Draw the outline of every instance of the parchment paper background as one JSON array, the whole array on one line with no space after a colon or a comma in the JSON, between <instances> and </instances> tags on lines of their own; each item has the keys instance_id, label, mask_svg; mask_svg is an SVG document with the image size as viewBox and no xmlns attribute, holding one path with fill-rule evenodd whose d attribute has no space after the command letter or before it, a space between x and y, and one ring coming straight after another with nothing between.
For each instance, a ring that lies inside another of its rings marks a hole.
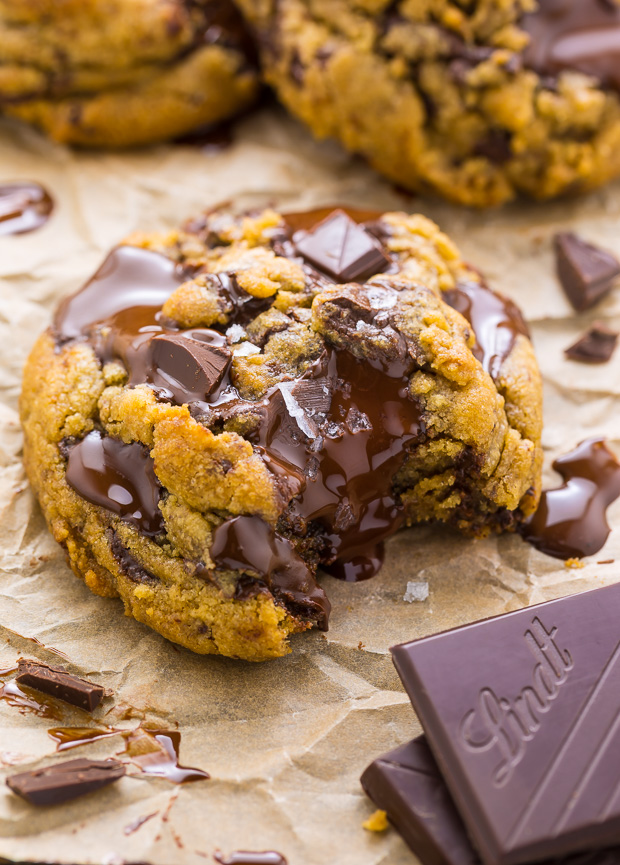
<instances>
[{"instance_id":1,"label":"parchment paper background","mask_svg":"<svg viewBox=\"0 0 620 865\"><path fill-rule=\"evenodd\" d=\"M438 220L496 287L520 303L531 325L545 384L546 483L554 483L550 460L590 435L606 435L614 448L620 445L620 350L609 364L593 368L564 360L563 350L597 317L620 329L620 288L588 315L575 316L554 280L550 238L556 230L570 227L620 255L620 185L578 200L548 205L520 205L484 215L400 195L360 162L347 158L336 146L315 144L297 124L270 107L240 124L233 147L214 156L184 145L120 155L77 153L46 143L35 133L8 124L0 127L0 180L34 179L51 189L58 206L46 228L25 236L0 238L0 668L22 655L55 662L50 646L66 654L75 672L92 676L116 693L95 716L129 729L142 719L182 731L181 762L208 770L213 780L176 787L161 779L137 775L74 804L39 811L14 796L0 782L0 858L103 865L118 859L166 865L192 865L211 860L214 849L278 849L292 865L411 865L416 861L393 830L376 836L360 826L373 809L359 788L359 774L372 759L421 731L387 652L392 644L532 603L619 580L620 566L596 561L620 558L620 501L609 512L616 529L604 550L577 570L537 553L514 536L473 543L429 528L404 532L388 545L387 562L378 578L354 586L324 578L334 609L327 639L317 633L295 639L293 655L261 666L190 654L122 615L121 602L95 597L70 573L31 496L20 463L20 435L16 411L22 363L59 298L77 289L113 244L135 229L161 229L226 199L241 207L271 204L291 209L341 202L373 208L418 210ZM58 759L46 729L59 722L21 713L0 699L0 775ZM69 756L109 757L123 749L121 736L69 752ZM431 595L423 604L403 601L407 580L428 580ZM124 826L152 812L159 812L138 830L126 836ZM85 724L84 716L68 712L64 724Z\"/></svg>"}]
</instances>

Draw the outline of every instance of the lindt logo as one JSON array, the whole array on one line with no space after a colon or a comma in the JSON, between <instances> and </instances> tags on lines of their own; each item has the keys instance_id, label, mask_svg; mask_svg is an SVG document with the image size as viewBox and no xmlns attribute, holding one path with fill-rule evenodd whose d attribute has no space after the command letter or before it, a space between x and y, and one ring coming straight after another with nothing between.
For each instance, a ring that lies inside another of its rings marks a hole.
<instances>
[{"instance_id":1,"label":"lindt logo","mask_svg":"<svg viewBox=\"0 0 620 865\"><path fill-rule=\"evenodd\" d=\"M541 724L542 716L549 711L574 664L568 651L559 647L556 641L558 630L553 626L549 632L536 616L524 636L528 647L537 662L533 669L532 682L526 686L512 699L497 695L489 688L484 688L479 692L477 706L466 714L461 722L460 733L467 748L476 753L495 749L500 759L493 773L493 780L496 786L503 786L509 781L516 766L525 754L527 743L533 739Z\"/></svg>"}]
</instances>

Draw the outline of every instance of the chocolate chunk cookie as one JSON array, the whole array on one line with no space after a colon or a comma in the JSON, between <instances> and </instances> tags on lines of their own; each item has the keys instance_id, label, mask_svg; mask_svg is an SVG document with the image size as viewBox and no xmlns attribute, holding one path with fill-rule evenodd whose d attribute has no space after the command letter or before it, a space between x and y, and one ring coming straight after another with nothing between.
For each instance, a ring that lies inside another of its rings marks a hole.
<instances>
[{"instance_id":1,"label":"chocolate chunk cookie","mask_svg":"<svg viewBox=\"0 0 620 865\"><path fill-rule=\"evenodd\" d=\"M0 0L0 112L39 126L55 140L85 146L123 147L171 138L229 118L251 103L257 92L257 75L251 58L253 50L240 17L229 0Z\"/></svg>"},{"instance_id":2,"label":"chocolate chunk cookie","mask_svg":"<svg viewBox=\"0 0 620 865\"><path fill-rule=\"evenodd\" d=\"M25 371L21 406L27 471L54 536L65 548L72 568L98 594L122 597L127 613L192 650L260 661L287 653L289 634L327 625L330 604L316 579L318 568L350 581L372 577L381 567L383 541L401 526L437 520L475 536L512 529L536 508L540 485L541 381L525 325L515 305L491 291L434 223L420 215L329 210L283 216L271 210L238 217L221 210L209 212L169 235L136 235L114 250L82 290L62 303L49 330L36 342Z\"/></svg>"},{"instance_id":3,"label":"chocolate chunk cookie","mask_svg":"<svg viewBox=\"0 0 620 865\"><path fill-rule=\"evenodd\" d=\"M521 193L541 200L593 188L620 174L620 5L613 0L332 0L238 0L257 33L266 76L286 106L321 138L334 137L397 183L414 191L436 192L458 203L483 207L503 202Z\"/></svg>"}]
</instances>

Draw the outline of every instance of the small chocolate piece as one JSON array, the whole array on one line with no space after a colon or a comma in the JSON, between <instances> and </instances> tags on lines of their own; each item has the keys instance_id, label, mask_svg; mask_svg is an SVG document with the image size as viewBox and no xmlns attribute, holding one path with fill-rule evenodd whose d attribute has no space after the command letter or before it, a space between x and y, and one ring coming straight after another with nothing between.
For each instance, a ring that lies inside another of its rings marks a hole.
<instances>
[{"instance_id":1,"label":"small chocolate piece","mask_svg":"<svg viewBox=\"0 0 620 865\"><path fill-rule=\"evenodd\" d=\"M91 712L99 705L105 694L105 689L101 686L68 673L62 669L49 666L32 660L20 659L18 663L18 668L16 679L18 683L55 697L74 706Z\"/></svg>"},{"instance_id":2,"label":"small chocolate piece","mask_svg":"<svg viewBox=\"0 0 620 865\"><path fill-rule=\"evenodd\" d=\"M36 770L17 774L7 778L6 783L12 791L33 805L53 805L62 803L102 788L125 776L125 766L117 760L96 761L87 759L75 759Z\"/></svg>"},{"instance_id":3,"label":"small chocolate piece","mask_svg":"<svg viewBox=\"0 0 620 865\"><path fill-rule=\"evenodd\" d=\"M564 484L559 488L543 491L537 510L519 530L525 540L544 553L561 559L580 558L597 553L606 542L610 529L606 519L606 509L620 494L620 465L611 451L607 448L603 439L591 439L583 442L574 450L554 461L553 468L564 478Z\"/></svg>"},{"instance_id":4,"label":"small chocolate piece","mask_svg":"<svg viewBox=\"0 0 620 865\"><path fill-rule=\"evenodd\" d=\"M32 182L21 181L0 185L0 236L26 233L37 229L46 223L53 210L53 200L47 191L39 184Z\"/></svg>"},{"instance_id":5,"label":"small chocolate piece","mask_svg":"<svg viewBox=\"0 0 620 865\"><path fill-rule=\"evenodd\" d=\"M572 232L557 233L554 239L557 274L561 285L569 301L579 313L593 306L612 289L614 280L620 273L620 263L611 253L583 240Z\"/></svg>"},{"instance_id":6,"label":"small chocolate piece","mask_svg":"<svg viewBox=\"0 0 620 865\"><path fill-rule=\"evenodd\" d=\"M480 865L480 860L468 839L467 832L424 736L420 737L376 759L361 776L361 783L366 793L378 807L386 811L389 820L424 865ZM558 860L547 861L546 865L616 865L620 860L620 847L583 853Z\"/></svg>"},{"instance_id":7,"label":"small chocolate piece","mask_svg":"<svg viewBox=\"0 0 620 865\"><path fill-rule=\"evenodd\" d=\"M345 211L337 210L308 231L295 234L294 241L297 252L315 267L342 283L364 280L375 274L383 272L389 266L390 262L381 245L373 236L349 217Z\"/></svg>"},{"instance_id":8,"label":"small chocolate piece","mask_svg":"<svg viewBox=\"0 0 620 865\"><path fill-rule=\"evenodd\" d=\"M427 739L475 846L485 865L513 865L617 845L620 826L620 796L617 789L620 772L620 648L617 613L620 596L620 583L517 611L392 648L394 662L426 734Z\"/></svg>"},{"instance_id":9,"label":"small chocolate piece","mask_svg":"<svg viewBox=\"0 0 620 865\"><path fill-rule=\"evenodd\" d=\"M542 75L554 77L564 70L577 71L596 78L602 83L620 90L620 7L612 0L539 0L537 12L524 16L521 25L530 36L530 44L526 47L523 57L525 64Z\"/></svg>"},{"instance_id":10,"label":"small chocolate piece","mask_svg":"<svg viewBox=\"0 0 620 865\"><path fill-rule=\"evenodd\" d=\"M619 334L601 323L597 322L572 345L566 349L564 353L568 359L584 363L598 364L608 362L615 351Z\"/></svg>"},{"instance_id":11,"label":"small chocolate piece","mask_svg":"<svg viewBox=\"0 0 620 865\"><path fill-rule=\"evenodd\" d=\"M66 474L67 483L80 495L88 501L116 513L123 519L139 527L142 532L151 537L159 535L164 529L163 518L158 506L160 488L153 466L153 461L146 448L137 443L128 444L110 436L103 436L97 431L93 431L69 449Z\"/></svg>"},{"instance_id":12,"label":"small chocolate piece","mask_svg":"<svg viewBox=\"0 0 620 865\"><path fill-rule=\"evenodd\" d=\"M184 403L193 399L204 399L216 389L229 367L232 355L228 347L212 344L200 338L197 330L194 335L176 334L167 334L156 336L152 341L152 360L159 376L165 379L169 388L174 392L179 387L189 399L177 400Z\"/></svg>"}]
</instances>

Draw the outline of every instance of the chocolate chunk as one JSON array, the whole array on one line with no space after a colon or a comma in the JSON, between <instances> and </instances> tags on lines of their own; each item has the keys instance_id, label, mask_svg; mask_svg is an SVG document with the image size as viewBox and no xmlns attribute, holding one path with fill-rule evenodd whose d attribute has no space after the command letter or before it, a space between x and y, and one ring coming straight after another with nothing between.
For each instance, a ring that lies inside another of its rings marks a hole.
<instances>
[{"instance_id":1,"label":"chocolate chunk","mask_svg":"<svg viewBox=\"0 0 620 865\"><path fill-rule=\"evenodd\" d=\"M301 256L317 268L342 283L366 279L373 275L385 271L390 262L381 244L361 226L356 223L342 210L337 210L308 231L298 233L293 237L297 251Z\"/></svg>"},{"instance_id":2,"label":"chocolate chunk","mask_svg":"<svg viewBox=\"0 0 620 865\"><path fill-rule=\"evenodd\" d=\"M620 262L611 254L583 240L572 232L561 232L554 237L557 274L561 285L572 306L578 311L583 311L593 306L613 288L613 281L620 273Z\"/></svg>"},{"instance_id":3,"label":"chocolate chunk","mask_svg":"<svg viewBox=\"0 0 620 865\"><path fill-rule=\"evenodd\" d=\"M182 334L168 334L156 336L152 341L152 360L159 376L169 381L170 390L181 388L188 399L180 400L185 402L193 399L204 399L217 388L229 367L232 355L227 347L206 342L199 338L197 330L192 336Z\"/></svg>"},{"instance_id":4,"label":"chocolate chunk","mask_svg":"<svg viewBox=\"0 0 620 865\"><path fill-rule=\"evenodd\" d=\"M553 462L553 467L565 480L561 487L543 491L537 511L518 529L525 540L546 554L563 559L584 557L598 552L606 542L610 529L606 519L606 508L620 496L620 465L611 451L607 448L603 439L591 439L583 442L572 451Z\"/></svg>"},{"instance_id":5,"label":"chocolate chunk","mask_svg":"<svg viewBox=\"0 0 620 865\"><path fill-rule=\"evenodd\" d=\"M33 805L53 805L62 803L94 791L106 786L125 775L125 767L117 760L96 761L85 759L75 759L36 770L17 774L7 778L6 782L12 791Z\"/></svg>"},{"instance_id":6,"label":"chocolate chunk","mask_svg":"<svg viewBox=\"0 0 620 865\"><path fill-rule=\"evenodd\" d=\"M620 583L556 600L395 647L392 657L471 839L485 865L510 865L575 854L582 850L601 849L617 843L620 829L620 797L617 790L620 773L619 713L620 655L617 609L620 602Z\"/></svg>"},{"instance_id":7,"label":"chocolate chunk","mask_svg":"<svg viewBox=\"0 0 620 865\"><path fill-rule=\"evenodd\" d=\"M68 673L62 669L26 659L19 659L16 679L18 683L55 697L77 707L91 712L99 705L105 694L105 689L101 686Z\"/></svg>"},{"instance_id":8,"label":"chocolate chunk","mask_svg":"<svg viewBox=\"0 0 620 865\"><path fill-rule=\"evenodd\" d=\"M468 838L466 830L424 736L420 737L378 758L366 769L361 779L362 786L375 804L386 812L389 819L423 865L479 865L480 861ZM547 861L546 865L616 865L620 860L620 847Z\"/></svg>"},{"instance_id":9,"label":"chocolate chunk","mask_svg":"<svg viewBox=\"0 0 620 865\"><path fill-rule=\"evenodd\" d=\"M512 158L511 135L504 130L490 130L487 135L478 142L474 148L474 154L485 158L494 164L499 165L503 165Z\"/></svg>"},{"instance_id":10,"label":"chocolate chunk","mask_svg":"<svg viewBox=\"0 0 620 865\"><path fill-rule=\"evenodd\" d=\"M585 363L604 363L610 360L616 347L619 334L598 321L572 345L565 350L565 354L569 359Z\"/></svg>"},{"instance_id":11,"label":"chocolate chunk","mask_svg":"<svg viewBox=\"0 0 620 865\"><path fill-rule=\"evenodd\" d=\"M596 78L602 83L620 89L620 7L611 0L539 0L537 12L524 16L520 26L530 35L530 41L523 54L525 64L544 76L556 76L564 70L577 71Z\"/></svg>"}]
</instances>

